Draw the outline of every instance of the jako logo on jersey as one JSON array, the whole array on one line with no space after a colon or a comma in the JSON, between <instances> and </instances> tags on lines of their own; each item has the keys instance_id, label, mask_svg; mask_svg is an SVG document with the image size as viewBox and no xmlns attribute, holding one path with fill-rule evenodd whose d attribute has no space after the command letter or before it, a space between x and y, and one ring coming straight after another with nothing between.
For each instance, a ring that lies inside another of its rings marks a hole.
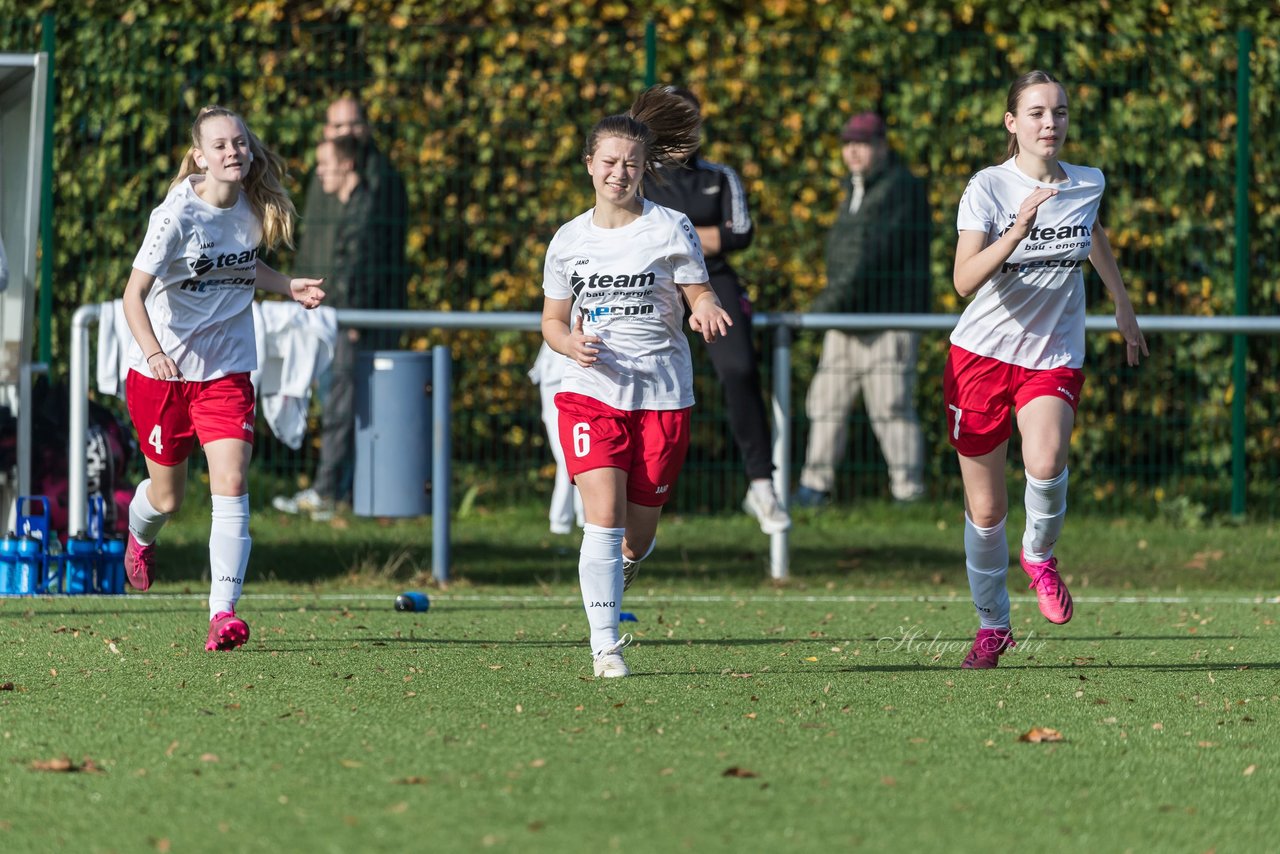
<instances>
[{"instance_id":1,"label":"jako logo on jersey","mask_svg":"<svg viewBox=\"0 0 1280 854\"><path fill-rule=\"evenodd\" d=\"M570 285L575 297L585 288L589 290L609 288L622 289L639 289L653 287L656 281L656 275L651 272L632 274L619 274L615 275L594 273L588 278L584 278L575 272L571 276Z\"/></svg>"},{"instance_id":2,"label":"jako logo on jersey","mask_svg":"<svg viewBox=\"0 0 1280 854\"><path fill-rule=\"evenodd\" d=\"M605 602L599 601L592 601L588 607L592 607L611 608L616 607L616 602L612 601Z\"/></svg>"},{"instance_id":3,"label":"jako logo on jersey","mask_svg":"<svg viewBox=\"0 0 1280 854\"><path fill-rule=\"evenodd\" d=\"M246 431L253 432L253 426L246 422L242 422L242 428Z\"/></svg>"},{"instance_id":4,"label":"jako logo on jersey","mask_svg":"<svg viewBox=\"0 0 1280 854\"><path fill-rule=\"evenodd\" d=\"M655 490L655 494L663 494L667 492L669 488L669 485L659 485Z\"/></svg>"},{"instance_id":5,"label":"jako logo on jersey","mask_svg":"<svg viewBox=\"0 0 1280 854\"><path fill-rule=\"evenodd\" d=\"M1074 402L1075 398L1070 391L1063 387L1059 386L1056 390L1065 397L1069 400Z\"/></svg>"}]
</instances>

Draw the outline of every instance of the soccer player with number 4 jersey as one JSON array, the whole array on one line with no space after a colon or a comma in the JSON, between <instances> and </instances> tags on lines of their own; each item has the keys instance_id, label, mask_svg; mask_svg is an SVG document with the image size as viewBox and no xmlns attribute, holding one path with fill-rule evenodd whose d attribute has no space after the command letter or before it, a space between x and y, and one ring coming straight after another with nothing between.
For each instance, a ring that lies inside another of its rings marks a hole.
<instances>
[{"instance_id":1,"label":"soccer player with number 4 jersey","mask_svg":"<svg viewBox=\"0 0 1280 854\"><path fill-rule=\"evenodd\" d=\"M698 111L669 87L654 87L642 93L627 113L604 118L589 133L583 154L595 191L595 206L561 227L548 246L544 268L542 332L549 347L570 358L555 402L559 412L559 432L569 472L582 495L585 522L579 565L580 585L589 625L594 674L603 678L626 677L630 672L621 653L631 636L619 636L620 603L638 564L652 550L661 509L670 496L688 446L693 391L691 356L682 328L682 298L689 306L689 325L709 343L727 334L732 322L711 288L699 240L687 216L645 200L638 194L644 177L698 143Z\"/></svg>"},{"instance_id":2,"label":"soccer player with number 4 jersey","mask_svg":"<svg viewBox=\"0 0 1280 854\"><path fill-rule=\"evenodd\" d=\"M285 296L311 309L325 297L320 279L288 278L258 258L259 246L291 245L295 209L283 187L284 161L252 134L235 112L215 106L201 109L192 128L192 143L163 203L152 212L145 240L137 255L123 297L124 313L133 336L126 387L127 403L146 461L149 477L138 486L130 506L125 565L128 582L137 590L148 590L153 580L155 539L170 515L180 508L185 492L188 459L198 438L207 456L212 503L208 650L234 649L249 639L249 626L235 613L250 553L247 471L252 449L255 401L249 373L257 367L254 325L251 312L256 287Z\"/></svg>"},{"instance_id":3,"label":"soccer player with number 4 jersey","mask_svg":"<svg viewBox=\"0 0 1280 854\"><path fill-rule=\"evenodd\" d=\"M959 205L953 284L961 297L973 297L954 330L943 384L949 439L958 452L965 496L965 549L967 573L981 627L962 668L994 669L1001 654L1014 645L1006 580L1010 556L1004 527L1009 503L1004 470L1015 411L1026 473L1026 521L1019 558L1045 618L1056 624L1068 623L1073 613L1072 597L1060 576L1054 548L1065 521L1070 437L1084 379L1085 320L1082 264L1088 259L1114 300L1117 326L1126 344L1128 365L1136 365L1148 351L1098 212L1106 181L1099 169L1069 164L1058 159L1068 131L1068 102L1063 86L1045 71L1031 71L1010 86L1004 122L1008 135L1008 159L973 176Z\"/></svg>"}]
</instances>

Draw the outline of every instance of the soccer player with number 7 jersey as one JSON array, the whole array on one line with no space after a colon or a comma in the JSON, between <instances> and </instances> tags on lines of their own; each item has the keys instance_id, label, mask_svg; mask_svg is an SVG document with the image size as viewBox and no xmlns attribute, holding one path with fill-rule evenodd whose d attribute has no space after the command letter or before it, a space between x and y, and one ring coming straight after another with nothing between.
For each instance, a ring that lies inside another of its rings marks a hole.
<instances>
[{"instance_id":1,"label":"soccer player with number 7 jersey","mask_svg":"<svg viewBox=\"0 0 1280 854\"><path fill-rule=\"evenodd\" d=\"M698 143L699 112L669 87L654 87L642 93L627 113L604 118L589 132L583 157L595 191L595 206L561 227L548 246L544 267L542 332L549 347L569 358L556 404L567 467L582 496L585 518L579 565L580 585L589 625L594 675L605 679L630 675L621 653L631 636L619 636L620 603L638 563L652 550L661 509L670 496L689 444L689 414L694 401L690 350L682 329L682 297L690 307L689 324L709 343L727 334L731 321L712 290L697 234L686 216L641 198L641 180Z\"/></svg>"},{"instance_id":2,"label":"soccer player with number 7 jersey","mask_svg":"<svg viewBox=\"0 0 1280 854\"><path fill-rule=\"evenodd\" d=\"M1001 654L1014 645L1006 580L1010 555L1004 527L1009 503L1004 469L1015 410L1026 473L1026 521L1019 558L1045 618L1058 625L1070 621L1073 601L1059 573L1054 548L1065 522L1070 438L1084 378L1085 326L1083 264L1088 259L1114 300L1117 326L1126 344L1128 365L1149 354L1098 212L1106 181L1099 169L1069 164L1058 159L1068 131L1068 100L1063 86L1045 71L1032 71L1015 80L1008 93L1004 122L1008 135L1008 160L977 173L968 184L959 206L953 283L961 297L974 296L954 330L943 384L949 439L958 452L964 488L966 569L980 627L963 669L994 669Z\"/></svg>"},{"instance_id":3,"label":"soccer player with number 7 jersey","mask_svg":"<svg viewBox=\"0 0 1280 854\"><path fill-rule=\"evenodd\" d=\"M222 107L202 107L192 128L192 142L163 203L152 212L145 240L136 257L123 297L124 313L133 336L126 387L128 409L139 436L149 475L138 487L130 506L125 568L130 585L143 591L153 582L155 538L171 514L179 510L185 493L188 459L198 438L207 456L212 501L208 650L233 650L249 638L249 625L235 613L250 553L247 475L254 434L254 392L248 374L257 367L252 307L256 287L285 296L313 309L325 298L318 279L288 278L258 258L259 246L291 245L295 209L282 185L284 161L251 133L238 115Z\"/></svg>"}]
</instances>

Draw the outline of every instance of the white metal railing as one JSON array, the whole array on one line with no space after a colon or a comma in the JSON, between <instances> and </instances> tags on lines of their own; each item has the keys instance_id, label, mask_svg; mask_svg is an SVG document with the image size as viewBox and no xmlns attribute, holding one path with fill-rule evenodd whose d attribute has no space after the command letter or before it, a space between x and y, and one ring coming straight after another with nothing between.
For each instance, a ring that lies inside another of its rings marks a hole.
<instances>
[{"instance_id":1,"label":"white metal railing","mask_svg":"<svg viewBox=\"0 0 1280 854\"><path fill-rule=\"evenodd\" d=\"M954 327L959 315L761 313L753 316L753 327L777 329L773 349L773 398L775 489L785 508L789 493L791 431L791 340L794 329L836 329L855 332L895 330L918 331L947 331ZM71 334L70 417L68 453L69 473L69 533L84 529L87 513L87 441L89 377L89 327L97 321L100 311L97 304L81 306L73 316ZM440 581L449 579L450 509L450 442L451 382L447 347L437 345L433 365L435 392L433 399L433 576ZM472 330L540 330L541 315L537 312L452 312L337 309L338 326L363 329ZM1139 324L1144 332L1178 333L1280 335L1280 317L1209 317L1139 316ZM789 538L785 531L770 537L770 575L778 580L789 576ZM1086 318L1087 332L1113 332L1117 329L1112 315L1091 315Z\"/></svg>"}]
</instances>

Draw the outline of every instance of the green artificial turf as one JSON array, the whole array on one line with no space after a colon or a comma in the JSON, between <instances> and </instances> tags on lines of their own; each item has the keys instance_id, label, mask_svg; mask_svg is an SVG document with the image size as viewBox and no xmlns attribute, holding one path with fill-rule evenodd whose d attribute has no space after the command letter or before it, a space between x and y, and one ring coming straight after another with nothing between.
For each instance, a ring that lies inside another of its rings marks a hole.
<instances>
[{"instance_id":1,"label":"green artificial turf","mask_svg":"<svg viewBox=\"0 0 1280 854\"><path fill-rule=\"evenodd\" d=\"M255 559L240 610L254 630L244 649L206 654L200 521L173 524L161 544L162 579L147 595L0 600L0 851L718 851L1265 850L1274 847L1280 726L1280 605L1244 554L1263 554L1275 534L1266 525L1182 531L1132 520L1071 520L1062 552L1075 558L1076 617L1061 628L1042 620L1015 567L1010 576L1018 647L992 672L958 670L975 630L955 525L941 530L932 510L883 508L798 519L793 581L776 586L762 572L768 542L740 519L670 519L623 609L635 614L627 680L593 680L577 593L575 538L544 535L532 510L491 514L456 525L456 581L446 591L426 584L428 529L422 522L313 524L262 513L254 517ZM428 613L396 612L393 594L412 585L432 595ZM1035 728L1054 730L1062 740L1023 742Z\"/></svg>"}]
</instances>

